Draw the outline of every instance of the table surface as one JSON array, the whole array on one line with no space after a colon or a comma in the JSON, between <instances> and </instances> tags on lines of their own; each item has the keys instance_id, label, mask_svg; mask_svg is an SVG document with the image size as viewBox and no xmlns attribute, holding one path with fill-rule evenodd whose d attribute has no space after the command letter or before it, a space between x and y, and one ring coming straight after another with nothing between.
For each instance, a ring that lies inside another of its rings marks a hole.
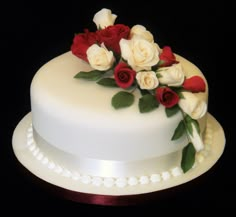
<instances>
[{"instance_id":1,"label":"table surface","mask_svg":"<svg viewBox=\"0 0 236 217\"><path fill-rule=\"evenodd\" d=\"M226 137L226 148L221 158L207 173L188 183L162 192L144 203L126 207L111 207L83 204L66 200L53 194L45 183L33 176L19 164L13 153L11 141L13 131L18 123L30 110L30 97L29 93L31 80L39 67L54 57L69 50L75 32L80 32L86 27L96 30L92 20L93 14L104 7L101 3L96 3L93 7L85 10L83 6L76 8L71 4L58 4L57 10L52 6L48 6L36 4L19 4L12 8L10 4L3 8L8 12L6 16L0 17L4 22L1 31L2 40L1 49L4 56L3 67L1 71L1 110L2 120L0 138L1 185L4 192L0 194L4 201L0 203L0 208L10 213L14 211L13 206L21 207L18 212L24 214L51 214L56 215L63 214L69 216L75 214L91 213L95 211L97 215L110 215L138 214L143 211L148 215L154 212L167 214L172 211L178 213L183 212L189 207L196 212L201 213L205 210L214 211L230 210L229 199L235 190L234 179L234 165L233 158L234 150L233 125L234 121L232 101L225 99L233 94L231 90L233 80L228 76L234 73L227 69L230 64L230 56L226 49L229 45L231 30L225 27L224 23L230 21L230 13L221 5L215 4L210 7L203 8L198 4L187 5L183 10L183 5L175 3L171 8L167 3L162 3L162 8L168 7L168 14L163 10L156 10L148 4L144 6L138 5L130 11L130 7L123 7L119 4L111 1L105 7L111 8L118 16L119 23L124 23L131 26L139 23L147 27L155 36L157 43L161 46L170 45L175 52L185 57L194 63L201 69L208 81L210 90L209 95L209 106L208 110L220 123L224 129ZM13 208L7 208L6 204L11 204ZM143 16L143 11L149 12Z\"/></svg>"}]
</instances>

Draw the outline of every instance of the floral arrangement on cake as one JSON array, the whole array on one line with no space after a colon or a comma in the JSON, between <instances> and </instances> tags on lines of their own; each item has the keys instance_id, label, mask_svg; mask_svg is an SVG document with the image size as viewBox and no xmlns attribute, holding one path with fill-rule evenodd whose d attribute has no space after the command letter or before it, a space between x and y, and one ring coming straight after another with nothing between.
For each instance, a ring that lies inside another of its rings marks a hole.
<instances>
[{"instance_id":1,"label":"floral arrangement on cake","mask_svg":"<svg viewBox=\"0 0 236 217\"><path fill-rule=\"evenodd\" d=\"M89 64L94 69L88 72L80 71L74 78L94 81L98 84L108 87L115 87L122 88L111 99L112 106L116 109L128 107L132 105L134 101L134 90L138 89L141 94L138 105L141 113L151 112L161 104L165 107L167 117L171 117L180 111L183 115L183 119L176 128L171 140L175 140L186 134L190 143L183 149L181 166L184 172L192 168L195 160L195 152L204 148L200 133L200 128L197 120L204 116L207 110L207 106L205 102L200 99L193 93L204 92L207 87L203 78L199 76L194 76L187 78L181 65L172 51L171 47L165 46L161 49L155 41L151 32L141 25L135 25L131 28L123 24L114 24L117 16L108 9L104 8L95 14L93 20L97 27L96 32L91 32L86 28L83 33L75 34L71 48L72 53Z\"/></svg>"}]
</instances>

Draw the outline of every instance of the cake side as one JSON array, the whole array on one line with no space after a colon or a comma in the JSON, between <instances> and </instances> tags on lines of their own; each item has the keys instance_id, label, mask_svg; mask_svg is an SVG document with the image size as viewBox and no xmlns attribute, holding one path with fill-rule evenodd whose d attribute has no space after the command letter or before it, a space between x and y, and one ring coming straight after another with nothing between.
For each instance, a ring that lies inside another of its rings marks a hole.
<instances>
[{"instance_id":1,"label":"cake side","mask_svg":"<svg viewBox=\"0 0 236 217\"><path fill-rule=\"evenodd\" d=\"M132 106L123 110L115 110L109 103L117 88L107 90L107 88L100 86L88 81L74 79L73 76L80 70L90 70L88 64L72 55L71 52L67 52L44 65L36 74L31 85L31 98L33 125L34 129L37 134L38 142L45 147L44 141L49 145L63 152L79 159L88 159L92 162L99 161L122 162L135 162L136 166L142 162L156 160L162 156L170 156L164 160L166 163L158 163L150 164L147 168L153 170L157 168L157 165L162 164L160 170L180 164L182 150L188 143L186 135L177 140L171 141L171 138L178 124L183 117L180 112L171 117L167 117L164 108L161 104L158 109L149 113L141 114L138 109L138 101L137 99ZM191 63L178 55L178 58L186 72L186 76L198 75L204 77L199 69ZM207 102L208 92L198 94L202 99ZM201 120L201 131L204 131L205 125L205 116ZM140 94L137 90L135 94L138 99ZM84 165L81 169L87 171L87 166ZM176 153L176 157L173 157L173 153Z\"/></svg>"}]
</instances>

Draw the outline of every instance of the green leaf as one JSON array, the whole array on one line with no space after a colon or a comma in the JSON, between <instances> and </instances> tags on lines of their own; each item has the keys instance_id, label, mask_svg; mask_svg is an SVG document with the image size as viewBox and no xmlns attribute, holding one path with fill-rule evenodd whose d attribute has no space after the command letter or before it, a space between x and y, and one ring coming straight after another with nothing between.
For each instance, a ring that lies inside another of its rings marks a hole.
<instances>
[{"instance_id":1,"label":"green leaf","mask_svg":"<svg viewBox=\"0 0 236 217\"><path fill-rule=\"evenodd\" d=\"M103 78L101 79L96 83L103 86L112 87L118 87L118 86L115 81L115 79L111 78Z\"/></svg>"},{"instance_id":2,"label":"green leaf","mask_svg":"<svg viewBox=\"0 0 236 217\"><path fill-rule=\"evenodd\" d=\"M158 67L166 62L163 60L159 60L158 64L157 65Z\"/></svg>"},{"instance_id":3,"label":"green leaf","mask_svg":"<svg viewBox=\"0 0 236 217\"><path fill-rule=\"evenodd\" d=\"M176 114L180 109L178 105L176 105L170 108L165 108L165 112L168 118L169 117L170 117Z\"/></svg>"},{"instance_id":4,"label":"green leaf","mask_svg":"<svg viewBox=\"0 0 236 217\"><path fill-rule=\"evenodd\" d=\"M139 109L141 113L144 113L149 112L157 108L158 108L159 104L155 97L156 96L154 96L150 94L147 94L143 96L139 99Z\"/></svg>"},{"instance_id":5,"label":"green leaf","mask_svg":"<svg viewBox=\"0 0 236 217\"><path fill-rule=\"evenodd\" d=\"M169 87L175 92L178 93L183 90L183 87L181 86L173 86Z\"/></svg>"},{"instance_id":6,"label":"green leaf","mask_svg":"<svg viewBox=\"0 0 236 217\"><path fill-rule=\"evenodd\" d=\"M188 171L190 169L191 169L195 161L195 154L196 152L194 147L192 143L190 143L183 149L182 154L181 167L184 173Z\"/></svg>"},{"instance_id":7,"label":"green leaf","mask_svg":"<svg viewBox=\"0 0 236 217\"><path fill-rule=\"evenodd\" d=\"M80 72L75 75L74 78L90 80L94 81L97 80L102 77L105 72L106 71L93 70L88 72L82 71Z\"/></svg>"},{"instance_id":8,"label":"green leaf","mask_svg":"<svg viewBox=\"0 0 236 217\"><path fill-rule=\"evenodd\" d=\"M188 115L187 115L184 117L185 121L186 122L192 122L193 119Z\"/></svg>"},{"instance_id":9,"label":"green leaf","mask_svg":"<svg viewBox=\"0 0 236 217\"><path fill-rule=\"evenodd\" d=\"M184 122L185 121L181 120L176 129L175 130L175 131L171 139L172 141L175 140L179 139L186 131L185 127Z\"/></svg>"},{"instance_id":10,"label":"green leaf","mask_svg":"<svg viewBox=\"0 0 236 217\"><path fill-rule=\"evenodd\" d=\"M136 84L136 86L140 92L142 96L147 95L147 94L149 95L152 94L150 95L155 95L155 89L149 90L145 89L141 89L139 85Z\"/></svg>"},{"instance_id":11,"label":"green leaf","mask_svg":"<svg viewBox=\"0 0 236 217\"><path fill-rule=\"evenodd\" d=\"M200 136L200 128L199 124L197 120L192 119L192 124L195 126L198 133Z\"/></svg>"},{"instance_id":12,"label":"green leaf","mask_svg":"<svg viewBox=\"0 0 236 217\"><path fill-rule=\"evenodd\" d=\"M177 93L180 99L185 99L183 94L181 93L183 92L179 92Z\"/></svg>"},{"instance_id":13,"label":"green leaf","mask_svg":"<svg viewBox=\"0 0 236 217\"><path fill-rule=\"evenodd\" d=\"M195 126L198 133L200 136L200 128L199 124L197 120L193 119L188 115L187 114L185 118L184 118L186 125L187 130L191 136L193 132L193 126Z\"/></svg>"},{"instance_id":14,"label":"green leaf","mask_svg":"<svg viewBox=\"0 0 236 217\"><path fill-rule=\"evenodd\" d=\"M149 94L151 93L147 90L145 89L141 89L138 85L138 88L142 96L147 95L145 94Z\"/></svg>"},{"instance_id":15,"label":"green leaf","mask_svg":"<svg viewBox=\"0 0 236 217\"><path fill-rule=\"evenodd\" d=\"M190 116L186 115L184 119L186 128L188 132L192 137L193 133L193 129L192 122L193 124L192 120L193 120Z\"/></svg>"},{"instance_id":16,"label":"green leaf","mask_svg":"<svg viewBox=\"0 0 236 217\"><path fill-rule=\"evenodd\" d=\"M112 97L112 106L116 109L127 107L131 106L133 104L134 100L134 95L131 93L123 91L121 91L119 92Z\"/></svg>"},{"instance_id":17,"label":"green leaf","mask_svg":"<svg viewBox=\"0 0 236 217\"><path fill-rule=\"evenodd\" d=\"M161 74L157 72L156 74L157 78L162 78L162 75Z\"/></svg>"},{"instance_id":18,"label":"green leaf","mask_svg":"<svg viewBox=\"0 0 236 217\"><path fill-rule=\"evenodd\" d=\"M152 72L153 71L156 71L158 69L159 65L157 64L151 67Z\"/></svg>"}]
</instances>

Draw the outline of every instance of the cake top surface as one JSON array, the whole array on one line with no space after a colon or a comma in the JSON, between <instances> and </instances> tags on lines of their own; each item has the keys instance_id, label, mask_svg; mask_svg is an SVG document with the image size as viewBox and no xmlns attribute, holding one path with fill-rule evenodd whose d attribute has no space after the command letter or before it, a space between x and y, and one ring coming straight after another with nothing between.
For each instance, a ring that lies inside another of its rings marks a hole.
<instances>
[{"instance_id":1,"label":"cake top surface","mask_svg":"<svg viewBox=\"0 0 236 217\"><path fill-rule=\"evenodd\" d=\"M116 118L116 123L112 123L114 127L119 126L119 127L129 122L133 122L136 127L140 126L141 122L143 127L146 123L149 128L154 116L159 120L163 118L163 113L165 113L165 107L159 104L158 109L154 109L150 112L140 113L139 108L139 100L142 95L138 89L134 90L132 93L134 96L134 103L129 107L122 109L116 109L112 107L111 100L116 93L120 91L120 88L112 87L114 88L109 88L99 85L94 82L81 79L74 79L73 77L80 71L90 72L92 69L86 62L78 58L70 52L64 54L57 57L50 61L42 67L40 69L33 80L31 89L37 97L38 100L44 102L47 110L51 108L51 112L60 110L69 119L73 119L76 117L81 120L81 117L89 114L90 119L85 121L89 125L90 120L100 119L104 124ZM202 73L197 67L187 60L177 55L176 56L181 63L187 77L193 76L195 75L203 77ZM199 92L201 93L196 93L199 99L206 101L207 97L205 93ZM48 107L49 103L56 107ZM53 99L54 103L50 103ZM33 91L35 90L41 90L39 91Z\"/></svg>"}]
</instances>

